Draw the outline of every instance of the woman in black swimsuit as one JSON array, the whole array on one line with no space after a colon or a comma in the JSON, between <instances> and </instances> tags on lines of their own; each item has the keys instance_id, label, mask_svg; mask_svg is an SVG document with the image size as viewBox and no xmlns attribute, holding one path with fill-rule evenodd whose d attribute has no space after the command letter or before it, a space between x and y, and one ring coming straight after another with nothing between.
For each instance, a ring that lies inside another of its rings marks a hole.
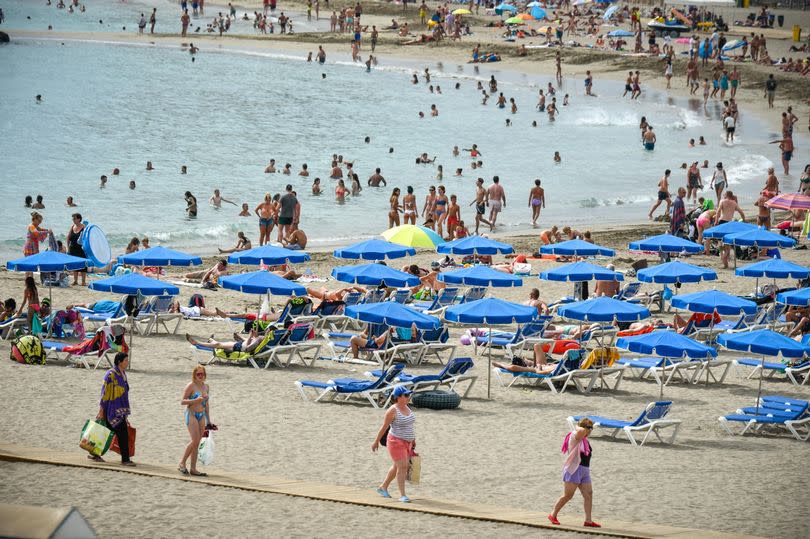
<instances>
[{"instance_id":1,"label":"woman in black swimsuit","mask_svg":"<svg viewBox=\"0 0 810 539\"><path fill-rule=\"evenodd\" d=\"M68 252L70 255L86 259L86 255L79 240L86 226L82 223L82 215L75 212L72 216L72 224L67 235ZM85 267L80 270L73 272L73 285L78 285L78 279L80 273L81 275L81 286L86 286L86 277L87 271Z\"/></svg>"}]
</instances>

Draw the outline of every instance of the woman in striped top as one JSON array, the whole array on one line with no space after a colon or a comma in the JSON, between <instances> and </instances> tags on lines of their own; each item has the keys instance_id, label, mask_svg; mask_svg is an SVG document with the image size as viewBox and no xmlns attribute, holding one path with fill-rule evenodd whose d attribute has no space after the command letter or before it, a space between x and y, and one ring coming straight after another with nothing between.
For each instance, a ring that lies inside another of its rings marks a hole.
<instances>
[{"instance_id":1,"label":"woman in striped top","mask_svg":"<svg viewBox=\"0 0 810 539\"><path fill-rule=\"evenodd\" d=\"M392 466L389 470L383 483L376 489L377 493L386 498L391 498L388 489L391 482L396 478L401 497L400 501L406 503L410 501L405 492L405 482L409 460L415 446L415 432L414 427L415 415L408 405L412 391L399 385L394 391L393 396L395 404L388 409L384 417L384 421L372 445L372 451L376 452L383 437L387 431L386 446L393 462Z\"/></svg>"}]
</instances>

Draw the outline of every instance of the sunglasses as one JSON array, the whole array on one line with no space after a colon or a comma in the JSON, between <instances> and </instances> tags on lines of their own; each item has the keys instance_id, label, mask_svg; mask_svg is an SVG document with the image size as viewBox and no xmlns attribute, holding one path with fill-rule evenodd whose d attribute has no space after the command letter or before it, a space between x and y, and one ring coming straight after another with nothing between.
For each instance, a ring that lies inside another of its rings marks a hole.
<instances>
[{"instance_id":1,"label":"sunglasses","mask_svg":"<svg viewBox=\"0 0 810 539\"><path fill-rule=\"evenodd\" d=\"M194 375L197 377L205 377L205 373L201 372L199 372Z\"/></svg>"}]
</instances>

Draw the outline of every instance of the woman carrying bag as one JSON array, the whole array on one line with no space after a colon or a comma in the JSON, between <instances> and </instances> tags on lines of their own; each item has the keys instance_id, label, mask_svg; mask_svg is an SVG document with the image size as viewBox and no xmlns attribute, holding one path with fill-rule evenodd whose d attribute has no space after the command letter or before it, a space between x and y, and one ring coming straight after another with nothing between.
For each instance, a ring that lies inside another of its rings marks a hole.
<instances>
[{"instance_id":1,"label":"woman carrying bag","mask_svg":"<svg viewBox=\"0 0 810 539\"><path fill-rule=\"evenodd\" d=\"M128 353L120 352L115 355L113 368L107 371L104 378L104 383L102 387L100 405L97 419L105 420L110 429L114 432L117 438L121 456L121 464L125 466L137 466L130 459L129 442L128 417L131 413L129 402L129 388L126 373L129 362ZM92 460L104 462L100 456L91 455L87 456Z\"/></svg>"},{"instance_id":2,"label":"woman carrying bag","mask_svg":"<svg viewBox=\"0 0 810 539\"><path fill-rule=\"evenodd\" d=\"M574 495L579 488L584 500L585 520L583 526L597 528L602 526L592 520L592 507L593 493L590 472L590 464L592 453L592 447L587 439L593 428L593 421L588 418L582 418L574 431L568 433L563 441L562 451L566 456L563 471L564 493L557 501L552 512L548 517L549 521L555 525L559 525L558 515L560 511Z\"/></svg>"},{"instance_id":3,"label":"woman carrying bag","mask_svg":"<svg viewBox=\"0 0 810 539\"><path fill-rule=\"evenodd\" d=\"M383 437L387 432L386 446L393 462L383 483L376 489L377 493L386 498L391 498L388 489L391 482L396 478L401 497L399 501L405 503L411 502L405 493L405 482L408 471L409 461L415 446L415 433L414 429L415 415L408 405L413 391L399 385L393 391L394 404L386 412L383 423L372 445L372 451L376 452Z\"/></svg>"}]
</instances>

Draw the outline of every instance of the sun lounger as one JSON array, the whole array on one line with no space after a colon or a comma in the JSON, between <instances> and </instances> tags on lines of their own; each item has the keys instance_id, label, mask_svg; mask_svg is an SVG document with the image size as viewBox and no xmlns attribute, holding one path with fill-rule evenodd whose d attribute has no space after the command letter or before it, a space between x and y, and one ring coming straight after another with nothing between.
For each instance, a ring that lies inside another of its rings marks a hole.
<instances>
[{"instance_id":1,"label":"sun lounger","mask_svg":"<svg viewBox=\"0 0 810 539\"><path fill-rule=\"evenodd\" d=\"M124 298L116 304L114 310L108 310L104 311L88 309L81 307L75 307L81 314L85 327L90 330L97 329L101 326L105 325L118 324L129 325L130 320L124 310Z\"/></svg>"},{"instance_id":2,"label":"sun lounger","mask_svg":"<svg viewBox=\"0 0 810 539\"><path fill-rule=\"evenodd\" d=\"M394 387L394 381L404 368L404 364L396 364L383 371L379 377L374 380L344 379L324 382L301 380L294 382L303 400L311 400L315 402L328 401L346 402L353 398L357 398L368 401L375 409L388 404Z\"/></svg>"},{"instance_id":3,"label":"sun lounger","mask_svg":"<svg viewBox=\"0 0 810 539\"><path fill-rule=\"evenodd\" d=\"M401 304L405 304L410 299L411 295L411 290L406 288L404 289L398 289L393 292L389 297L389 301L393 301Z\"/></svg>"},{"instance_id":4,"label":"sun lounger","mask_svg":"<svg viewBox=\"0 0 810 539\"><path fill-rule=\"evenodd\" d=\"M764 362L760 359L752 358L738 358L733 361L741 377L745 375L743 368L750 366L751 370L747 377L749 380L759 375L760 370L765 378L772 378L780 374L784 374L790 382L796 385L806 385L810 376L810 360L806 360L790 365L778 362Z\"/></svg>"},{"instance_id":5,"label":"sun lounger","mask_svg":"<svg viewBox=\"0 0 810 539\"><path fill-rule=\"evenodd\" d=\"M397 384L407 386L415 392L427 389L436 389L443 385L447 385L451 391L455 390L456 386L462 382L469 382L467 388L461 395L462 398L466 398L478 377L467 373L473 366L473 359L464 357L466 358L455 358L447 362L444 368L438 374L432 375L411 375L404 372L400 373L396 380ZM376 371L365 372L367 376L377 378L382 375L383 370L374 370Z\"/></svg>"},{"instance_id":6,"label":"sun lounger","mask_svg":"<svg viewBox=\"0 0 810 539\"><path fill-rule=\"evenodd\" d=\"M413 302L411 306L416 309L428 313L432 313L453 305L456 304L456 298L459 289L456 287L447 287L440 290L435 298L431 301L425 301Z\"/></svg>"},{"instance_id":7,"label":"sun lounger","mask_svg":"<svg viewBox=\"0 0 810 539\"><path fill-rule=\"evenodd\" d=\"M486 287L470 287L465 290L458 300L458 304L462 304L467 303L481 299L485 297L487 291Z\"/></svg>"},{"instance_id":8,"label":"sun lounger","mask_svg":"<svg viewBox=\"0 0 810 539\"><path fill-rule=\"evenodd\" d=\"M635 420L630 421L613 419L600 416L572 416L567 418L570 428L574 430L578 421L585 417L592 420L595 428L604 428L611 429L610 436L614 438L620 431L625 434L633 446L643 446L652 432L662 443L674 443L682 421L666 418L672 405L671 401L650 402L647 406ZM666 442L658 432L666 427L674 427L670 438ZM635 432L644 432L644 436L639 443L635 436Z\"/></svg>"},{"instance_id":9,"label":"sun lounger","mask_svg":"<svg viewBox=\"0 0 810 539\"><path fill-rule=\"evenodd\" d=\"M573 385L582 393L589 393L597 379L597 371L593 371L586 376L575 376L582 361L582 350L568 350L550 373L542 374L531 372L515 372L498 368L492 368L500 385L508 389L520 382L532 386L547 386L555 394L563 394L569 385Z\"/></svg>"},{"instance_id":10,"label":"sun lounger","mask_svg":"<svg viewBox=\"0 0 810 539\"><path fill-rule=\"evenodd\" d=\"M419 330L419 337L420 341L424 346L424 350L421 358L421 362L425 362L428 358L435 357L440 364L445 364L445 361L441 354L449 350L449 355L446 361L449 362L454 358L456 352L457 346L449 341L449 331L446 325L434 330Z\"/></svg>"},{"instance_id":11,"label":"sun lounger","mask_svg":"<svg viewBox=\"0 0 810 539\"><path fill-rule=\"evenodd\" d=\"M642 283L639 281L632 281L634 282L629 282L623 287L619 290L619 292L612 298L623 301L638 302L631 300L639 293Z\"/></svg>"},{"instance_id":12,"label":"sun lounger","mask_svg":"<svg viewBox=\"0 0 810 539\"><path fill-rule=\"evenodd\" d=\"M173 313L169 312L172 304L176 298L173 296L155 296L149 300L144 309L141 310L135 320L135 324L140 334L146 336L159 333L162 326L166 334L176 334L184 318L181 313Z\"/></svg>"},{"instance_id":13,"label":"sun lounger","mask_svg":"<svg viewBox=\"0 0 810 539\"><path fill-rule=\"evenodd\" d=\"M5 340L9 340L15 337L15 334L18 329L27 328L27 317L14 317L0 323L0 339Z\"/></svg>"},{"instance_id":14,"label":"sun lounger","mask_svg":"<svg viewBox=\"0 0 810 539\"><path fill-rule=\"evenodd\" d=\"M758 433L769 431L778 431L784 428L794 437L801 441L807 441L810 437L810 413L808 409L810 405L807 401L780 396L763 396L759 403L759 407L748 407L739 409L733 414L719 417L718 419L722 428L730 435L734 434L730 423L742 423L743 427L738 434L742 435L749 431Z\"/></svg>"},{"instance_id":15,"label":"sun lounger","mask_svg":"<svg viewBox=\"0 0 810 539\"><path fill-rule=\"evenodd\" d=\"M490 347L494 350L502 350L509 359L529 347L531 347L542 338L543 334L549 323L551 317L543 316L519 326L517 332L493 332L488 335L480 335L476 337L475 342L477 346L481 346L483 348L477 353L482 354L489 351Z\"/></svg>"},{"instance_id":16,"label":"sun lounger","mask_svg":"<svg viewBox=\"0 0 810 539\"><path fill-rule=\"evenodd\" d=\"M265 370L271 365L275 365L281 368L289 367L293 362L298 361L303 365L309 367L313 366L319 355L322 344L313 338L313 325L304 323L291 325L283 334L280 339L279 344L267 346L262 352L253 355L249 360L254 367L258 367L258 362L265 361ZM304 355L309 353L309 357Z\"/></svg>"},{"instance_id":17,"label":"sun lounger","mask_svg":"<svg viewBox=\"0 0 810 539\"><path fill-rule=\"evenodd\" d=\"M69 343L56 341L42 340L42 345L46 352L47 357L62 361L66 361L72 364L80 365L87 369L91 369L90 365L94 359L95 363L92 369L95 370L103 361L107 362L110 368L114 367L112 359L115 355L116 351L110 348L106 349L99 355L98 350L89 351L84 354L79 354L66 351L66 348L76 346L75 342Z\"/></svg>"},{"instance_id":18,"label":"sun lounger","mask_svg":"<svg viewBox=\"0 0 810 539\"><path fill-rule=\"evenodd\" d=\"M618 360L618 364L626 366L630 375L640 380L652 376L656 383L667 385L674 379L678 379L687 383L692 383L702 368L702 362L698 361L655 357L623 357Z\"/></svg>"},{"instance_id":19,"label":"sun lounger","mask_svg":"<svg viewBox=\"0 0 810 539\"><path fill-rule=\"evenodd\" d=\"M597 348L590 351L585 359L581 364L578 371L572 376L579 376L587 378L591 372L596 371L596 380L599 384L599 388L608 390L617 391L623 379L625 366L617 363L619 358L618 351L614 348ZM594 383L592 389L596 387L596 383Z\"/></svg>"},{"instance_id":20,"label":"sun lounger","mask_svg":"<svg viewBox=\"0 0 810 539\"><path fill-rule=\"evenodd\" d=\"M586 349L601 348L608 348L613 347L619 329L614 326L601 326L584 332L583 332L579 339L581 347Z\"/></svg>"}]
</instances>

